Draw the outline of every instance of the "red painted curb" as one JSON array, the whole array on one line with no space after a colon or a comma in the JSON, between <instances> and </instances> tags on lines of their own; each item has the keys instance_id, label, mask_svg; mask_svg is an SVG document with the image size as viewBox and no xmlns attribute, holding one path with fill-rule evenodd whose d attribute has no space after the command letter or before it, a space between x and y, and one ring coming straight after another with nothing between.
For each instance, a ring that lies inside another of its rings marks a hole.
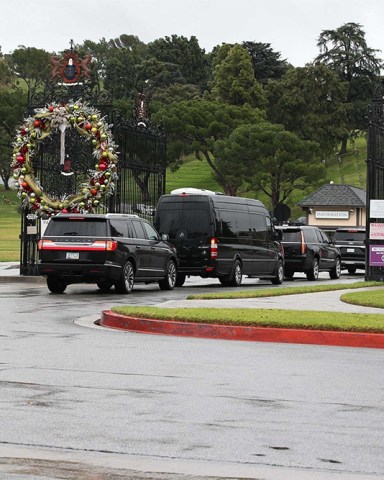
<instances>
[{"instance_id":1,"label":"red painted curb","mask_svg":"<svg viewBox=\"0 0 384 480\"><path fill-rule=\"evenodd\" d=\"M314 330L258 327L237 326L180 322L174 321L140 318L121 315L108 310L102 312L100 325L106 327L144 333L219 339L247 341L290 343L371 348L384 348L384 334L352 332L345 332Z\"/></svg>"}]
</instances>

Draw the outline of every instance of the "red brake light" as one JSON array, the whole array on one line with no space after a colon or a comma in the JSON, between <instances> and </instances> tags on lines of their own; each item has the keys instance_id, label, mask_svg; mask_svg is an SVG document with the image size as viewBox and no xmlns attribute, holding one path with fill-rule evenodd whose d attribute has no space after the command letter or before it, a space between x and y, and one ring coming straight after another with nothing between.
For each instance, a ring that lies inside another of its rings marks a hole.
<instances>
[{"instance_id":1,"label":"red brake light","mask_svg":"<svg viewBox=\"0 0 384 480\"><path fill-rule=\"evenodd\" d=\"M301 240L302 238L301 245L301 254L304 255L305 255L307 250L307 246L304 239L304 234L305 233L301 232Z\"/></svg>"},{"instance_id":2,"label":"red brake light","mask_svg":"<svg viewBox=\"0 0 384 480\"><path fill-rule=\"evenodd\" d=\"M56 243L51 240L40 240L38 243L38 250L54 250L69 251L67 250L76 251L116 251L118 245L117 241L111 240L104 240L96 241L91 244L74 244L64 243L66 244Z\"/></svg>"},{"instance_id":3,"label":"red brake light","mask_svg":"<svg viewBox=\"0 0 384 480\"><path fill-rule=\"evenodd\" d=\"M44 240L40 239L38 243L38 250L48 249L53 246L53 242L50 240Z\"/></svg>"},{"instance_id":4,"label":"red brake light","mask_svg":"<svg viewBox=\"0 0 384 480\"><path fill-rule=\"evenodd\" d=\"M117 247L117 241L108 241L104 240L102 241L97 241L93 242L91 250L103 250L105 249L107 251L116 251Z\"/></svg>"},{"instance_id":5,"label":"red brake light","mask_svg":"<svg viewBox=\"0 0 384 480\"><path fill-rule=\"evenodd\" d=\"M211 259L216 258L217 258L218 254L218 249L217 238L211 238L210 243L210 255Z\"/></svg>"}]
</instances>

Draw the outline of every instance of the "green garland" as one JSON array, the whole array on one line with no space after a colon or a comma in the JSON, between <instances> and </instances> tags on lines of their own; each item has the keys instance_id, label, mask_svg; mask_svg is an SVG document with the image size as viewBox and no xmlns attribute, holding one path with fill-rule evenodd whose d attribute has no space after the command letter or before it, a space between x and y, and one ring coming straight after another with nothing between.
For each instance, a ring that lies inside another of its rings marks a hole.
<instances>
[{"instance_id":1,"label":"green garland","mask_svg":"<svg viewBox=\"0 0 384 480\"><path fill-rule=\"evenodd\" d=\"M106 196L113 193L114 182L117 178L116 168L117 158L116 149L109 126L97 110L78 101L73 103L63 104L52 103L44 109L38 109L33 117L27 118L19 129L15 140L12 160L13 176L18 182L18 195L22 200L23 206L29 208L39 215L53 215L60 212L68 213L92 212L97 208L102 206ZM31 161L38 143L50 137L52 133L58 131L63 124L68 128L73 128L91 142L95 161L95 168L89 172L89 180L81 185L80 191L72 195L66 195L59 199L55 199L46 194L40 183L34 176Z\"/></svg>"}]
</instances>

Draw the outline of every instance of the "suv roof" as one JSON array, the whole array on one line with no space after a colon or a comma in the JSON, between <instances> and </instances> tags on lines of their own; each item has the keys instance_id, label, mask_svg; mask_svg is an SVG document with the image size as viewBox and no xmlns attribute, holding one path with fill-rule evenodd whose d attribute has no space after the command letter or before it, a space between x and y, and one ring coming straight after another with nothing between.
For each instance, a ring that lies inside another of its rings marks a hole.
<instances>
[{"instance_id":1,"label":"suv roof","mask_svg":"<svg viewBox=\"0 0 384 480\"><path fill-rule=\"evenodd\" d=\"M358 227L341 227L337 228L336 232L342 231L351 232L364 232L366 231L366 227L360 226Z\"/></svg>"},{"instance_id":2,"label":"suv roof","mask_svg":"<svg viewBox=\"0 0 384 480\"><path fill-rule=\"evenodd\" d=\"M300 225L278 225L274 227L277 229L282 229L301 230L308 230L313 229L320 230L320 228L316 226Z\"/></svg>"},{"instance_id":3,"label":"suv roof","mask_svg":"<svg viewBox=\"0 0 384 480\"><path fill-rule=\"evenodd\" d=\"M92 218L90 219L97 218L112 218L116 217L135 218L142 218L135 214L117 213L95 214L82 214L76 213L72 214L64 213L66 214L60 213L54 217L50 217L53 218Z\"/></svg>"}]
</instances>

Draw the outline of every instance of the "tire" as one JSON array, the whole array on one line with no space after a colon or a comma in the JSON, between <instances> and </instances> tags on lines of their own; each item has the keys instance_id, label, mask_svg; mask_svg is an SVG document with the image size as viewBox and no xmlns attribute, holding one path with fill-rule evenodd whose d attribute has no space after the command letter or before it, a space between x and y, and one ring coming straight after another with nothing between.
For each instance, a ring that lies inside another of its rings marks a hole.
<instances>
[{"instance_id":1,"label":"tire","mask_svg":"<svg viewBox=\"0 0 384 480\"><path fill-rule=\"evenodd\" d=\"M306 272L306 274L307 280L311 281L315 281L318 280L319 274L319 263L317 258L314 258L311 268L311 269Z\"/></svg>"},{"instance_id":2,"label":"tire","mask_svg":"<svg viewBox=\"0 0 384 480\"><path fill-rule=\"evenodd\" d=\"M120 279L115 283L115 289L117 293L122 294L127 294L132 292L134 284L134 268L132 262L128 260L124 266L121 275Z\"/></svg>"},{"instance_id":3,"label":"tire","mask_svg":"<svg viewBox=\"0 0 384 480\"><path fill-rule=\"evenodd\" d=\"M66 289L67 285L61 278L55 277L48 277L47 280L47 286L51 293L57 294L61 294L64 293L65 289Z\"/></svg>"},{"instance_id":4,"label":"tire","mask_svg":"<svg viewBox=\"0 0 384 480\"><path fill-rule=\"evenodd\" d=\"M348 269L347 269L349 274L355 274L357 269L356 267L348 267Z\"/></svg>"},{"instance_id":5,"label":"tire","mask_svg":"<svg viewBox=\"0 0 384 480\"><path fill-rule=\"evenodd\" d=\"M175 285L177 287L182 287L184 285L186 278L186 274L182 273L177 273Z\"/></svg>"},{"instance_id":6,"label":"tire","mask_svg":"<svg viewBox=\"0 0 384 480\"><path fill-rule=\"evenodd\" d=\"M339 279L341 274L341 262L339 257L337 257L336 260L335 266L330 270L329 275L331 279Z\"/></svg>"},{"instance_id":7,"label":"tire","mask_svg":"<svg viewBox=\"0 0 384 480\"><path fill-rule=\"evenodd\" d=\"M107 292L112 288L113 284L113 282L106 280L101 280L97 282L97 284L98 288L103 292Z\"/></svg>"},{"instance_id":8,"label":"tire","mask_svg":"<svg viewBox=\"0 0 384 480\"><path fill-rule=\"evenodd\" d=\"M166 270L166 274L165 278L159 281L158 283L161 290L171 290L175 287L177 275L176 266L175 262L172 260L170 260L167 266Z\"/></svg>"},{"instance_id":9,"label":"tire","mask_svg":"<svg viewBox=\"0 0 384 480\"><path fill-rule=\"evenodd\" d=\"M220 283L224 286L228 286L237 287L241 285L242 279L242 265L240 261L236 260L233 267L231 274L228 276L219 278Z\"/></svg>"},{"instance_id":10,"label":"tire","mask_svg":"<svg viewBox=\"0 0 384 480\"><path fill-rule=\"evenodd\" d=\"M280 285L283 283L284 279L284 268L283 261L281 260L279 260L276 269L276 275L271 280L272 284L276 285Z\"/></svg>"}]
</instances>

